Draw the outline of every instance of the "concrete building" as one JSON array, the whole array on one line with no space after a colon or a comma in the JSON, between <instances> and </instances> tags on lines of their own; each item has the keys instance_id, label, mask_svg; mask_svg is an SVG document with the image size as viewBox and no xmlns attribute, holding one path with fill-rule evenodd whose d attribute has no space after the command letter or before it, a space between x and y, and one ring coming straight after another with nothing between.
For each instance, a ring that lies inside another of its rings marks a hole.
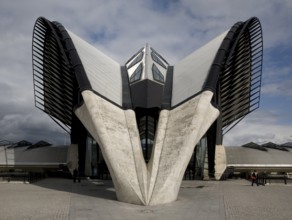
<instances>
[{"instance_id":1,"label":"concrete building","mask_svg":"<svg viewBox=\"0 0 292 220\"><path fill-rule=\"evenodd\" d=\"M231 129L248 114L259 107L263 49L261 25L258 19L253 17L244 22L238 22L228 30L174 65L169 64L159 53L147 44L136 53L122 66L68 30L58 22L53 22L41 17L36 21L33 33L33 70L36 106L46 113L72 136L69 154L71 170L77 167L85 175L97 175L101 164L105 162L113 180L118 200L135 204L152 205L166 203L176 200L179 188L186 169L192 169L195 178L220 178L226 167L226 160L222 143L223 135Z\"/></svg>"}]
</instances>

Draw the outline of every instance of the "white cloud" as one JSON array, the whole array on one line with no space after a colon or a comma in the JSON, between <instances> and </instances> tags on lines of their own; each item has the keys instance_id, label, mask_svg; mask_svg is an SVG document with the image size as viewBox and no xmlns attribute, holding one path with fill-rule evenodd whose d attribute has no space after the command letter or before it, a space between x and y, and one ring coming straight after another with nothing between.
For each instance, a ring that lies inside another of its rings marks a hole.
<instances>
[{"instance_id":1,"label":"white cloud","mask_svg":"<svg viewBox=\"0 0 292 220\"><path fill-rule=\"evenodd\" d=\"M224 136L224 146L239 146L250 142L254 142L258 144L263 144L268 142L272 142L278 144L282 144L287 142L292 141L292 124L283 125L276 123L281 116L274 112L259 111L248 116Z\"/></svg>"},{"instance_id":2,"label":"white cloud","mask_svg":"<svg viewBox=\"0 0 292 220\"><path fill-rule=\"evenodd\" d=\"M292 79L287 80L282 82L268 84L263 86L262 89L262 94L264 95L277 97L281 96L285 96L291 99L292 99Z\"/></svg>"},{"instance_id":3,"label":"white cloud","mask_svg":"<svg viewBox=\"0 0 292 220\"><path fill-rule=\"evenodd\" d=\"M0 131L0 136L2 140L4 139L12 141L16 141L27 140L33 142L35 142L40 140L44 140L51 143L63 143L65 137L68 138L68 135L63 132L52 120L48 120L48 116L43 113L39 114L41 113L34 111L30 114L8 114L1 118L0 123L1 130Z\"/></svg>"}]
</instances>

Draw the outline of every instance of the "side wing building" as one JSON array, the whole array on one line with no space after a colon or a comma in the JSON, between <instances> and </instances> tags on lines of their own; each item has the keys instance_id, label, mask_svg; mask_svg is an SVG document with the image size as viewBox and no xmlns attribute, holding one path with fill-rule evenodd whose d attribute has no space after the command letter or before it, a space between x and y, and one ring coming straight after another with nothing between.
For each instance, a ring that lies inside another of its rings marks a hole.
<instances>
[{"instance_id":1,"label":"side wing building","mask_svg":"<svg viewBox=\"0 0 292 220\"><path fill-rule=\"evenodd\" d=\"M136 204L151 205L167 203L175 200L186 169L191 170L194 178L220 178L225 168L222 140L223 136L248 114L259 108L263 49L261 25L256 17L235 24L228 30L174 65L170 65L158 52L147 44L122 65L113 60L68 30L58 22L52 22L40 16L36 21L33 33L32 51L35 106L42 110L71 135L71 144L69 153L71 169L78 167L80 172L89 176L97 175L103 162L106 164L114 184L118 200Z\"/></svg>"}]
</instances>

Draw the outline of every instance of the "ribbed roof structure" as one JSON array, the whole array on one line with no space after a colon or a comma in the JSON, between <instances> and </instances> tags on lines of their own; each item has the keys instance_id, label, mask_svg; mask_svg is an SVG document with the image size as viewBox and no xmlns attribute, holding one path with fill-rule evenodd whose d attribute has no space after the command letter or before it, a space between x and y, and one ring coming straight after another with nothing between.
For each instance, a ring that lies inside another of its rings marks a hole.
<instances>
[{"instance_id":1,"label":"ribbed roof structure","mask_svg":"<svg viewBox=\"0 0 292 220\"><path fill-rule=\"evenodd\" d=\"M51 22L41 17L36 22L33 34L33 63L35 98L36 106L46 112L62 127L69 132L72 125L72 110L78 103L78 93L86 89L90 89L106 99L121 107L126 106L131 107L132 103L125 105L125 90L130 95L129 85L148 79L164 86L164 92L161 97L162 103L161 108L173 108L204 90L211 90L215 92L214 104L220 108L223 131L227 132L246 115L259 107L262 63L262 32L258 18L252 18L244 22L238 22L230 30L225 32L173 66L169 65L165 59L152 48L148 44L140 50L126 63L124 72L128 75L123 76L123 68L116 62L65 28L59 22Z\"/></svg>"}]
</instances>

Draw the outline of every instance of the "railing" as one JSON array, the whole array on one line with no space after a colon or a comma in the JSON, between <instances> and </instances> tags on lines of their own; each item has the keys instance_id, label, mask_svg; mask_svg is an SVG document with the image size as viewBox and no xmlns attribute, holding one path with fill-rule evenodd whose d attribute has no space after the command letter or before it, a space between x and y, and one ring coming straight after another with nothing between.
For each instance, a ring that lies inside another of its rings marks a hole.
<instances>
[{"instance_id":1,"label":"railing","mask_svg":"<svg viewBox=\"0 0 292 220\"><path fill-rule=\"evenodd\" d=\"M268 183L270 184L272 180L273 183L273 180L283 180L284 184L287 184L288 180L290 180L286 174L272 174L267 175L259 175L257 179L257 180L259 183L264 185Z\"/></svg>"},{"instance_id":2,"label":"railing","mask_svg":"<svg viewBox=\"0 0 292 220\"><path fill-rule=\"evenodd\" d=\"M42 173L32 172L0 172L0 177L2 180L3 181L11 182L12 181L20 181L26 183L31 183L36 181L44 177Z\"/></svg>"}]
</instances>

